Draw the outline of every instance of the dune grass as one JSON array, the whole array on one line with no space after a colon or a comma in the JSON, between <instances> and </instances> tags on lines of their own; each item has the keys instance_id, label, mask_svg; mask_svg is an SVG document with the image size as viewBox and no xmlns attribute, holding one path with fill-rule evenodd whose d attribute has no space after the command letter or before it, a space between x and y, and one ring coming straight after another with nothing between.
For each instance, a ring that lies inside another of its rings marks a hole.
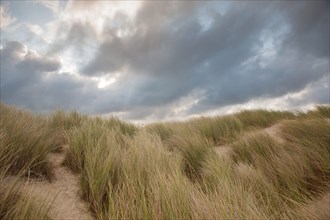
<instances>
[{"instance_id":1,"label":"dune grass","mask_svg":"<svg viewBox=\"0 0 330 220\"><path fill-rule=\"evenodd\" d=\"M299 118L307 119L320 118L330 118L330 106L322 105L318 106L315 106L317 107L313 110L310 110L306 112L298 112L298 114L297 114Z\"/></svg>"},{"instance_id":2,"label":"dune grass","mask_svg":"<svg viewBox=\"0 0 330 220\"><path fill-rule=\"evenodd\" d=\"M162 141L166 141L174 135L175 133L174 129L177 129L177 126L173 123L168 122L166 123L155 122L155 123L150 124L145 127L148 132L154 135L156 135L160 137Z\"/></svg>"},{"instance_id":3,"label":"dune grass","mask_svg":"<svg viewBox=\"0 0 330 220\"><path fill-rule=\"evenodd\" d=\"M317 106L316 109L316 113L320 115L319 116L326 118L330 118L330 107L328 106Z\"/></svg>"},{"instance_id":4,"label":"dune grass","mask_svg":"<svg viewBox=\"0 0 330 220\"><path fill-rule=\"evenodd\" d=\"M289 119L294 119L295 115L291 112L285 111L279 111L263 110L259 109L261 110L249 110L251 111L245 110L233 115L236 117L240 120L242 124L245 129L251 128L263 128L268 127L280 121L280 120Z\"/></svg>"},{"instance_id":5,"label":"dune grass","mask_svg":"<svg viewBox=\"0 0 330 220\"><path fill-rule=\"evenodd\" d=\"M296 117L294 113L285 111L250 110L250 111L245 110L235 114L227 116L205 117L194 118L184 122L170 122L162 123L158 122L147 125L146 128L150 133L160 136L165 145L174 136L178 136L181 130L189 129L195 131L195 135L205 138L214 145L220 145L230 143L238 139L241 134L246 131L268 127L282 120L293 119Z\"/></svg>"},{"instance_id":6,"label":"dune grass","mask_svg":"<svg viewBox=\"0 0 330 220\"><path fill-rule=\"evenodd\" d=\"M327 120L329 107L321 106L306 113L296 113L259 110L241 112L230 116L197 118L182 122L154 123L141 128L115 118L88 117L75 112L69 113L58 111L50 115L36 116L28 112L1 105L0 142L0 179L1 189L0 204L0 218L48 218L45 207L35 202L30 195L23 194L15 188L4 184L7 176L12 174L23 175L35 173L39 176L50 176L51 170L46 161L48 153L60 149L60 145L68 144L65 163L72 171L79 174L80 197L87 202L90 210L97 219L275 219L302 219L330 217L325 208L317 202L330 192L330 163L330 125ZM280 141L261 130L279 122L279 134L284 141ZM232 149L231 154L223 157L216 153L215 147L224 144ZM306 211L315 207L322 210L312 211L306 216Z\"/></svg>"},{"instance_id":7,"label":"dune grass","mask_svg":"<svg viewBox=\"0 0 330 220\"><path fill-rule=\"evenodd\" d=\"M173 136L171 140L170 144L173 148L179 152L182 157L183 170L187 177L191 180L198 180L200 177L203 164L206 161L208 154L215 153L211 150L213 150L213 144L208 141L204 136L200 136L196 131L189 129L185 128L178 131L177 135Z\"/></svg>"},{"instance_id":8,"label":"dune grass","mask_svg":"<svg viewBox=\"0 0 330 220\"><path fill-rule=\"evenodd\" d=\"M157 122L146 126L146 128L151 134L158 135L165 144L173 137L176 136L177 138L181 130L194 130L195 134L211 142L215 145L219 145L221 144L228 143L236 139L242 130L242 125L240 121L236 117L230 116L225 116L221 117L201 117L192 119L185 122L171 122L161 123Z\"/></svg>"},{"instance_id":9,"label":"dune grass","mask_svg":"<svg viewBox=\"0 0 330 220\"><path fill-rule=\"evenodd\" d=\"M85 151L82 168L77 170L82 173L81 185L83 196L89 203L93 212L99 219L120 218L173 218L177 219L198 218L211 218L215 219L232 218L293 218L301 217L301 213L296 211L300 207L328 190L327 167L326 160L330 153L324 152L310 157L298 140L290 140L285 137L286 143L280 143L265 133L261 132L252 132L240 139L240 134L251 130L252 120L257 124L252 127L259 128L267 127L282 120L283 126L292 121L296 117L290 113L261 113L265 115L270 114L273 118L266 120L256 117L255 113L243 113L239 116L218 118L201 118L179 123L155 123L137 131L131 136L125 135L115 126L103 127L99 124L86 130L86 125L69 135L69 147ZM221 158L216 155L214 149L215 144L234 142L232 158ZM329 141L330 139L324 132L320 132L319 136L311 135L312 139L322 136L321 140ZM253 115L251 121L246 120L249 114ZM328 126L323 119L323 126ZM82 155L79 151L75 155ZM80 144L76 143L80 139Z\"/></svg>"},{"instance_id":10,"label":"dune grass","mask_svg":"<svg viewBox=\"0 0 330 220\"><path fill-rule=\"evenodd\" d=\"M289 121L283 123L282 128L282 135L287 141L296 154L295 158L299 158L300 163L305 165L307 170L304 174L304 179L307 183L307 187L308 187L310 191L320 192L325 186L329 188L330 174L330 123L322 119L309 119L311 120Z\"/></svg>"},{"instance_id":11,"label":"dune grass","mask_svg":"<svg viewBox=\"0 0 330 220\"><path fill-rule=\"evenodd\" d=\"M234 153L233 160L237 163L243 163L251 166L261 172L266 179L275 187L276 191L283 201L290 205L300 202L304 202L324 191L329 190L329 167L330 155L329 151L330 135L329 133L330 125L323 120L309 120L307 121L286 121L281 125L282 136L288 141L284 144L277 142L267 134L261 133L256 133L234 144Z\"/></svg>"},{"instance_id":12,"label":"dune grass","mask_svg":"<svg viewBox=\"0 0 330 220\"><path fill-rule=\"evenodd\" d=\"M195 129L204 137L211 141L216 145L225 144L223 143L228 143L236 139L241 132L242 130L242 124L240 120L236 117L232 116L224 116L222 117L211 117L213 118L205 117L199 118L191 120L187 125L187 127L191 127Z\"/></svg>"},{"instance_id":13,"label":"dune grass","mask_svg":"<svg viewBox=\"0 0 330 220\"><path fill-rule=\"evenodd\" d=\"M56 130L48 129L46 120L40 116L33 115L29 112L16 109L12 107L1 105L0 108L1 119L0 124L0 161L2 161L0 168L9 167L8 173L16 174L24 170L26 174L34 176L43 176L50 179L52 175L52 169L46 159L49 152L56 150L59 146L53 134L56 133Z\"/></svg>"},{"instance_id":14,"label":"dune grass","mask_svg":"<svg viewBox=\"0 0 330 220\"><path fill-rule=\"evenodd\" d=\"M20 173L15 176L8 178L10 167L8 166L6 167L2 166L0 172L0 219L6 220L15 219L50 219L48 214L49 206L41 201L33 197L29 192L24 190L21 186L20 179L23 173ZM3 158L0 162L1 164L4 162Z\"/></svg>"}]
</instances>

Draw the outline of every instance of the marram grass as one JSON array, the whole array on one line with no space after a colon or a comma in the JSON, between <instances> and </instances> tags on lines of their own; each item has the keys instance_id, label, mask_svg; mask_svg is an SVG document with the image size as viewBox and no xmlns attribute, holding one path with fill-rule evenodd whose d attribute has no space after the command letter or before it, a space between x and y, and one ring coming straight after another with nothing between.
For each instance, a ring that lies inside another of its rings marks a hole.
<instances>
[{"instance_id":1,"label":"marram grass","mask_svg":"<svg viewBox=\"0 0 330 220\"><path fill-rule=\"evenodd\" d=\"M229 116L207 117L196 118L183 122L154 123L141 128L115 118L87 117L76 112L70 113L59 111L49 115L36 115L1 104L0 143L0 177L1 182L0 217L4 219L19 218L48 218L47 207L35 202L33 198L12 187L4 186L5 178L15 175L18 179L27 174L35 173L34 178L51 177L52 168L47 162L47 156L50 152L59 150L62 145L68 145L65 163L71 170L79 176L80 196L88 204L89 210L98 219L318 219L329 218L328 207L321 204L329 201L330 186L329 181L330 169L329 165L330 157L329 106L319 106L315 110L304 113L297 113L261 110L245 111ZM282 141L262 130L277 123ZM220 156L217 147L225 147L230 150L230 154Z\"/></svg>"}]
</instances>

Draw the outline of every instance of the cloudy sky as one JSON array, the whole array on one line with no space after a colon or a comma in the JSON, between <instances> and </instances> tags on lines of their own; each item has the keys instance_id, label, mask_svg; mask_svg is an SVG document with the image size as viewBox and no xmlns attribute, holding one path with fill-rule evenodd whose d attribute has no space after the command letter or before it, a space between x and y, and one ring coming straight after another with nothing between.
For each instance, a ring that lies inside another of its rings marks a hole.
<instances>
[{"instance_id":1,"label":"cloudy sky","mask_svg":"<svg viewBox=\"0 0 330 220\"><path fill-rule=\"evenodd\" d=\"M55 109L75 110L92 115L115 115L121 118L134 121L146 121L180 119L198 115L224 114L241 109L262 108L285 109L308 108L316 104L329 103L329 1L190 1L144 1L1 1L0 10L1 40L0 44L1 66L1 102L29 109L35 112L49 112Z\"/></svg>"}]
</instances>

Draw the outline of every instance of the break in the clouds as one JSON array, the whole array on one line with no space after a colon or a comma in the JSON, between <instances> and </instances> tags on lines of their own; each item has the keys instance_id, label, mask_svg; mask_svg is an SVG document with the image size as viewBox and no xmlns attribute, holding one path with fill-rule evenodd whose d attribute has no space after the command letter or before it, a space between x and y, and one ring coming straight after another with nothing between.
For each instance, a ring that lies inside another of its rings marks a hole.
<instances>
[{"instance_id":1,"label":"break in the clouds","mask_svg":"<svg viewBox=\"0 0 330 220\"><path fill-rule=\"evenodd\" d=\"M244 108L266 108L289 109L329 103L329 1L192 1L144 1L37 1L11 2L1 1L1 101L30 109L37 112L46 112L56 109L76 110L91 114L111 114L131 120L149 120L183 118L195 115L224 113Z\"/></svg>"}]
</instances>

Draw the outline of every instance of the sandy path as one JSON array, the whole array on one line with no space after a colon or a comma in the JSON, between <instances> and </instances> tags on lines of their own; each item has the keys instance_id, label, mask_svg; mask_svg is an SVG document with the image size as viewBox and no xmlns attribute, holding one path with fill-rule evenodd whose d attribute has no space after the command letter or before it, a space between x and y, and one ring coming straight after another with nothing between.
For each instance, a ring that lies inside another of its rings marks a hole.
<instances>
[{"instance_id":1,"label":"sandy path","mask_svg":"<svg viewBox=\"0 0 330 220\"><path fill-rule=\"evenodd\" d=\"M281 123L276 123L278 124L275 124L270 127L263 129L262 131L266 132L266 133L278 142L280 143L284 143L285 141L281 136L280 132L282 131L280 129Z\"/></svg>"},{"instance_id":2,"label":"sandy path","mask_svg":"<svg viewBox=\"0 0 330 220\"><path fill-rule=\"evenodd\" d=\"M39 181L35 179L25 182L25 189L29 191L34 196L42 201L52 203L50 209L50 217L54 219L93 219L93 217L87 212L87 208L85 204L79 197L78 176L74 175L67 167L63 166L63 161L65 157L66 147L64 147L64 151L60 153L51 153L48 159L54 168L55 179L51 182L45 181Z\"/></svg>"},{"instance_id":3,"label":"sandy path","mask_svg":"<svg viewBox=\"0 0 330 220\"><path fill-rule=\"evenodd\" d=\"M313 201L312 201L308 204L302 207L301 206L300 212L301 214L302 212L303 216L309 219L330 219L330 193L328 192L317 198Z\"/></svg>"},{"instance_id":4,"label":"sandy path","mask_svg":"<svg viewBox=\"0 0 330 220\"><path fill-rule=\"evenodd\" d=\"M219 157L229 157L231 153L233 150L232 146L228 144L229 145L225 145L217 146L216 145L215 150Z\"/></svg>"}]
</instances>

